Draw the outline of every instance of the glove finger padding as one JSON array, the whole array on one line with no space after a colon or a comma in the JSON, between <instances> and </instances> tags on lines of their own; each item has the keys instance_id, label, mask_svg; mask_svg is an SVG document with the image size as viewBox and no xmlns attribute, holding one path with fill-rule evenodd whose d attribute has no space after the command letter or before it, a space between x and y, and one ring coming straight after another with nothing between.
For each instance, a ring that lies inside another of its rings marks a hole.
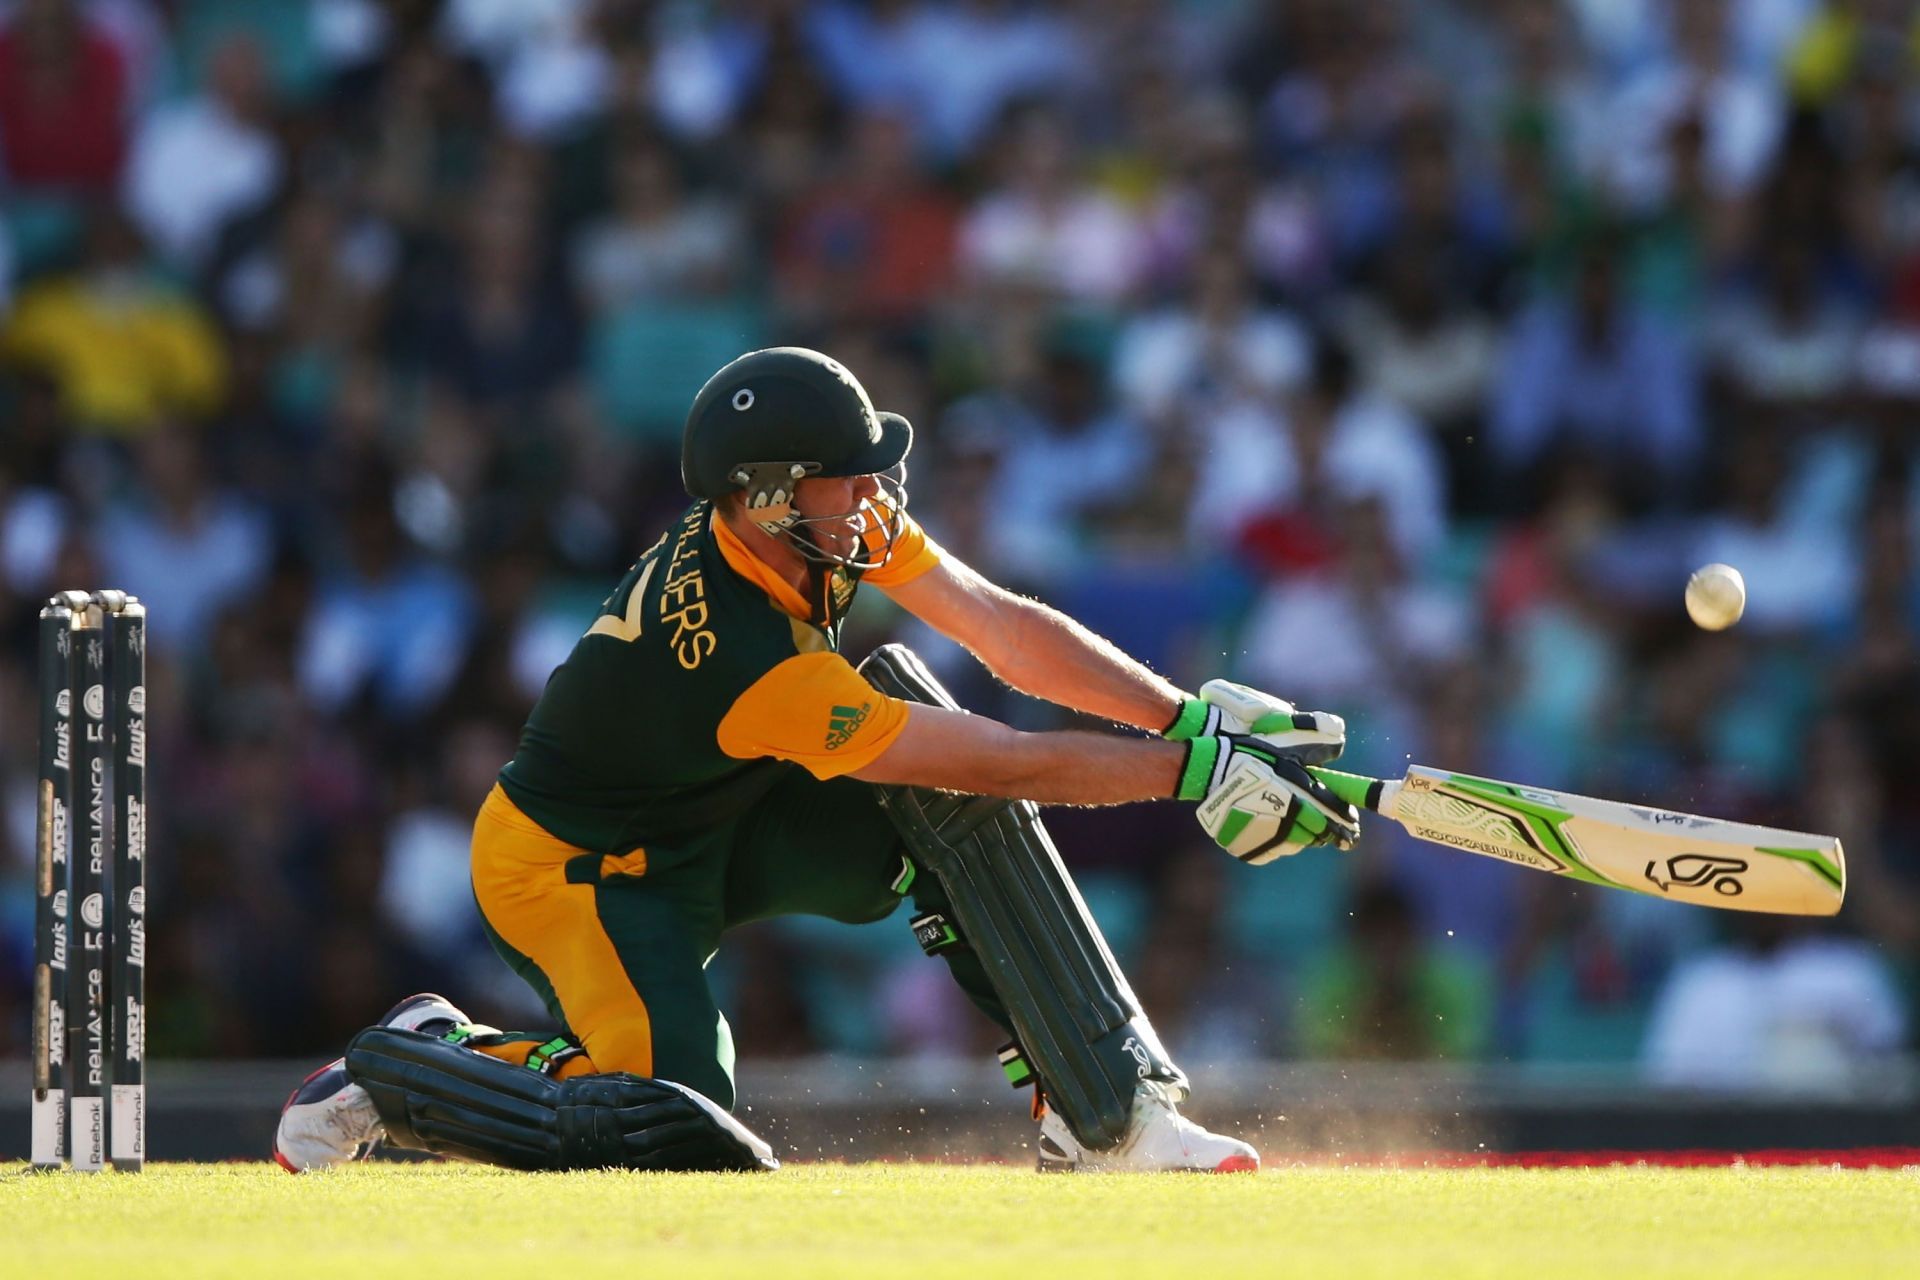
<instances>
[{"instance_id":1,"label":"glove finger padding","mask_svg":"<svg viewBox=\"0 0 1920 1280\"><path fill-rule=\"evenodd\" d=\"M1300 712L1291 702L1227 679L1211 679L1201 686L1199 697L1188 702L1164 735L1173 740L1186 741L1201 736L1250 734L1306 764L1325 764L1338 758L1344 750L1346 727L1343 718L1329 712Z\"/></svg>"},{"instance_id":2,"label":"glove finger padding","mask_svg":"<svg viewBox=\"0 0 1920 1280\"><path fill-rule=\"evenodd\" d=\"M1342 717L1330 712L1295 712L1288 715L1270 715L1252 723L1250 735L1304 765L1323 765L1338 759L1344 750L1346 727Z\"/></svg>"},{"instance_id":3,"label":"glove finger padding","mask_svg":"<svg viewBox=\"0 0 1920 1280\"><path fill-rule=\"evenodd\" d=\"M1231 680L1216 678L1203 683L1199 691L1200 700L1218 709L1250 728L1263 718L1278 715L1291 715L1295 710L1294 703Z\"/></svg>"},{"instance_id":4,"label":"glove finger padding","mask_svg":"<svg viewBox=\"0 0 1920 1280\"><path fill-rule=\"evenodd\" d=\"M1315 845L1330 844L1342 849L1350 848L1358 835L1358 812L1316 780L1298 762L1240 738L1222 736L1218 739L1221 756L1195 816L1221 848L1239 860L1258 866Z\"/></svg>"}]
</instances>

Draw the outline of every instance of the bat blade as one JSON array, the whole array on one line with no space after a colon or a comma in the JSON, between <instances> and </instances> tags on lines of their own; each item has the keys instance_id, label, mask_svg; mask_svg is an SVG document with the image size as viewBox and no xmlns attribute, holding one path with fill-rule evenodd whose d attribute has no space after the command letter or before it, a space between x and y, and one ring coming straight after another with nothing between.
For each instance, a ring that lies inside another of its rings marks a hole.
<instances>
[{"instance_id":1,"label":"bat blade","mask_svg":"<svg viewBox=\"0 0 1920 1280\"><path fill-rule=\"evenodd\" d=\"M1332 777L1368 783L1363 797L1352 785L1335 785L1327 771L1315 771L1337 791L1395 820L1417 838L1571 878L1695 905L1746 911L1825 916L1838 912L1845 894L1845 860L1840 841L1832 837L1756 826L1504 782L1414 765L1400 782L1373 783L1347 774Z\"/></svg>"}]
</instances>

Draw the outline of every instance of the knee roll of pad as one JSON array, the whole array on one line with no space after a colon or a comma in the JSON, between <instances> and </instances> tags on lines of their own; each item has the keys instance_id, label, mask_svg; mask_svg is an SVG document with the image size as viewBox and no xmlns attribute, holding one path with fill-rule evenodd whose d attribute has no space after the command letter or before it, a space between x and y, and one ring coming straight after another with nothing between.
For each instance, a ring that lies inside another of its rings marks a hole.
<instances>
[{"instance_id":1,"label":"knee roll of pad","mask_svg":"<svg viewBox=\"0 0 1920 1280\"><path fill-rule=\"evenodd\" d=\"M767 1144L708 1098L679 1084L621 1073L583 1075L562 1081L423 1033L377 1027L361 1032L348 1047L347 1074L368 1092L394 1146L525 1170L624 1168L663 1171L756 1171L779 1167Z\"/></svg>"}]
</instances>

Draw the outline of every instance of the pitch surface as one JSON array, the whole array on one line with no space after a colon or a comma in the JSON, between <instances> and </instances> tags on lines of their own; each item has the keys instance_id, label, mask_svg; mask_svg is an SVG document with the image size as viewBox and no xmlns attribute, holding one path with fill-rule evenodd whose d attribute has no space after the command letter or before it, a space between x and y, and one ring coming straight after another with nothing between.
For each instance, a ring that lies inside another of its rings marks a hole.
<instances>
[{"instance_id":1,"label":"pitch surface","mask_svg":"<svg viewBox=\"0 0 1920 1280\"><path fill-rule=\"evenodd\" d=\"M0 1169L0 1253L7 1275L378 1279L438 1275L801 1277L908 1276L920 1280L1005 1274L1009 1262L1037 1267L1033 1274L1216 1280L1244 1276L1505 1276L1591 1278L1872 1276L1920 1273L1920 1174L1910 1170L1764 1169L1273 1169L1254 1177L1043 1177L1018 1168L915 1165L799 1165L770 1176L582 1174L528 1176L454 1165L368 1165L297 1179L270 1165L152 1165L144 1175L33 1175L17 1164Z\"/></svg>"}]
</instances>

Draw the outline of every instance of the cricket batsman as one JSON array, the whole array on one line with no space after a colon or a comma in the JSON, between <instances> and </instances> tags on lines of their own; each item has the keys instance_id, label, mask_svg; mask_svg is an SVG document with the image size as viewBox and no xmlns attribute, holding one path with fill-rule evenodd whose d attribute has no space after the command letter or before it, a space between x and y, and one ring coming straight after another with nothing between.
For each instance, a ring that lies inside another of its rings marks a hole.
<instances>
[{"instance_id":1,"label":"cricket batsman","mask_svg":"<svg viewBox=\"0 0 1920 1280\"><path fill-rule=\"evenodd\" d=\"M856 924L883 920L910 896L915 937L1011 1039L999 1057L1011 1082L1034 1087L1042 1170L1257 1170L1258 1153L1179 1114L1189 1086L1140 1008L1039 820L1036 804L1103 805L1170 797L1197 803L1200 822L1230 855L1253 863L1356 838L1359 817L1304 769L1340 754L1344 722L1221 680L1190 696L1057 611L999 588L941 549L908 514L904 464L914 433L905 418L877 410L849 370L814 350L777 348L747 353L718 370L693 401L684 434L681 475L694 502L632 566L545 689L475 823L472 888L493 947L541 996L562 1034L505 1033L473 1024L442 996L411 996L293 1091L279 1121L274 1155L293 1172L361 1157L378 1141L517 1168L774 1169L771 1148L734 1118L733 1045L703 969L734 925L799 912ZM1019 730L959 709L909 649L887 645L856 666L840 653L841 624L860 586L873 587L966 648L1013 688L1148 733Z\"/></svg>"}]
</instances>

